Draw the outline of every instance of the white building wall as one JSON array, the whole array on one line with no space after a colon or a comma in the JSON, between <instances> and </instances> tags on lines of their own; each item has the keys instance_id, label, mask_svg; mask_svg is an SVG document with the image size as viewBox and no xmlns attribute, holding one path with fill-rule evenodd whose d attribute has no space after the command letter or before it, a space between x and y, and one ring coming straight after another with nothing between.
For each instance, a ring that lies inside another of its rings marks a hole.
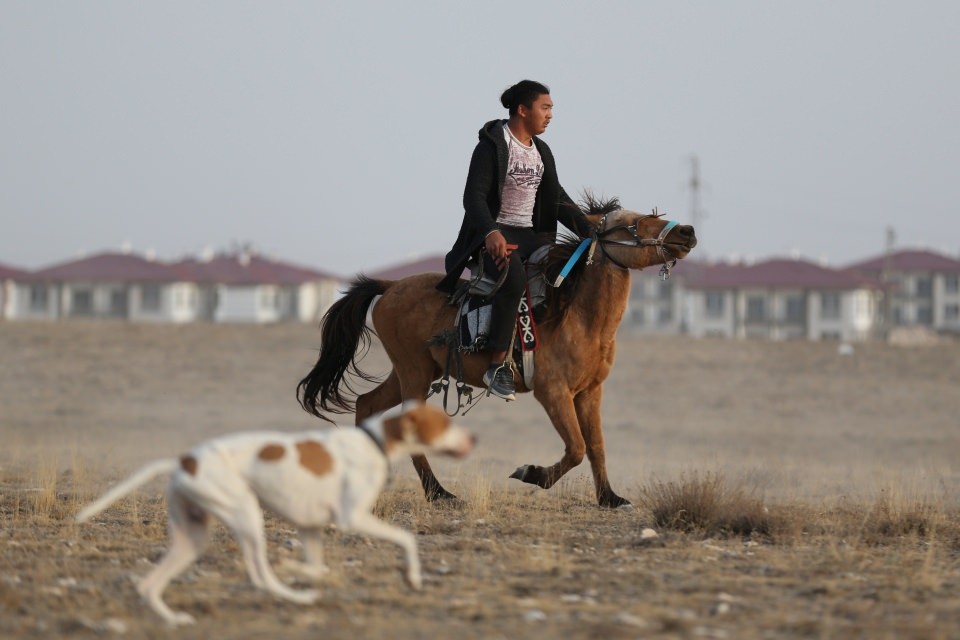
<instances>
[{"instance_id":1,"label":"white building wall","mask_svg":"<svg viewBox=\"0 0 960 640\"><path fill-rule=\"evenodd\" d=\"M689 315L689 325L688 330L691 335L698 337L734 337L736 332L736 314L738 301L735 292L714 290L709 291L701 290L687 291ZM708 297L719 296L722 307L718 314L708 309Z\"/></svg>"},{"instance_id":2,"label":"white building wall","mask_svg":"<svg viewBox=\"0 0 960 640\"><path fill-rule=\"evenodd\" d=\"M0 319L6 320L14 317L14 313L16 298L15 291L15 286L13 282L9 280L0 280Z\"/></svg>"},{"instance_id":3,"label":"white building wall","mask_svg":"<svg viewBox=\"0 0 960 640\"><path fill-rule=\"evenodd\" d=\"M289 309L289 295L284 288L274 285L262 285L258 286L221 286L218 290L218 303L214 316L215 322L233 322L272 323L286 319L283 309Z\"/></svg>"},{"instance_id":4,"label":"white building wall","mask_svg":"<svg viewBox=\"0 0 960 640\"><path fill-rule=\"evenodd\" d=\"M222 285L218 287L218 302L213 319L217 322L256 322L257 287L250 286L242 287Z\"/></svg>"}]
</instances>

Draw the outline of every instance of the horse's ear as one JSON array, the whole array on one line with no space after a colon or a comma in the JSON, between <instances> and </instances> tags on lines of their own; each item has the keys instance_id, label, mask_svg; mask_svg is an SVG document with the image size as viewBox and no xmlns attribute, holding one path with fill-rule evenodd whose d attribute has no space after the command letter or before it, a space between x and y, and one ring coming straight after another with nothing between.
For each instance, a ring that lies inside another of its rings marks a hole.
<instances>
[{"instance_id":1,"label":"horse's ear","mask_svg":"<svg viewBox=\"0 0 960 640\"><path fill-rule=\"evenodd\" d=\"M600 221L603 217L604 214L595 213L589 213L584 215L594 228L595 228L599 225Z\"/></svg>"}]
</instances>

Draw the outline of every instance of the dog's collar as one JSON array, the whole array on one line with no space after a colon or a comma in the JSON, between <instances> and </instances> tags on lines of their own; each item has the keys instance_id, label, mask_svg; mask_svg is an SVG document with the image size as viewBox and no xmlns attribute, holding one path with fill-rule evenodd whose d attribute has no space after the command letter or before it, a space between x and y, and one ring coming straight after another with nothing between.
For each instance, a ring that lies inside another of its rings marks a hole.
<instances>
[{"instance_id":1,"label":"dog's collar","mask_svg":"<svg viewBox=\"0 0 960 640\"><path fill-rule=\"evenodd\" d=\"M357 427L370 437L384 456L384 457L388 457L386 447L385 439L382 433L382 428L380 433L377 433L369 427L367 421L362 421Z\"/></svg>"}]
</instances>

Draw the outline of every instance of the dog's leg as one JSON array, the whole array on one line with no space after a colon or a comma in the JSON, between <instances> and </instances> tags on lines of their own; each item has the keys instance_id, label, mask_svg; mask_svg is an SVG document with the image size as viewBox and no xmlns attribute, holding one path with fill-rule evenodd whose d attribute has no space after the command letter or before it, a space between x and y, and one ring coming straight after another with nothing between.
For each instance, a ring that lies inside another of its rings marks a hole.
<instances>
[{"instance_id":1,"label":"dog's leg","mask_svg":"<svg viewBox=\"0 0 960 640\"><path fill-rule=\"evenodd\" d=\"M405 579L411 588L418 590L422 588L422 578L416 540L412 534L404 530L379 520L371 513L364 511L359 511L354 513L347 523L348 528L355 532L395 543L405 551L406 557L406 568Z\"/></svg>"},{"instance_id":2,"label":"dog's leg","mask_svg":"<svg viewBox=\"0 0 960 640\"><path fill-rule=\"evenodd\" d=\"M312 604L320 596L316 590L295 590L288 587L279 580L272 570L267 559L263 516L258 500L253 493L236 496L235 503L231 505L230 510L222 515L217 514L234 533L242 550L245 565L251 580L255 585L283 599L302 604Z\"/></svg>"},{"instance_id":3,"label":"dog's leg","mask_svg":"<svg viewBox=\"0 0 960 640\"><path fill-rule=\"evenodd\" d=\"M299 536L304 549L305 562L288 560L284 566L303 578L312 581L319 581L330 571L323 561L323 548L321 536L321 531L317 528L308 528L300 531Z\"/></svg>"},{"instance_id":4,"label":"dog's leg","mask_svg":"<svg viewBox=\"0 0 960 640\"><path fill-rule=\"evenodd\" d=\"M195 623L194 617L185 612L176 612L170 609L162 599L162 593L170 581L191 565L205 548L208 538L208 515L174 490L168 490L169 534L170 546L162 561L137 585L137 590L151 608L169 624L175 626Z\"/></svg>"}]
</instances>

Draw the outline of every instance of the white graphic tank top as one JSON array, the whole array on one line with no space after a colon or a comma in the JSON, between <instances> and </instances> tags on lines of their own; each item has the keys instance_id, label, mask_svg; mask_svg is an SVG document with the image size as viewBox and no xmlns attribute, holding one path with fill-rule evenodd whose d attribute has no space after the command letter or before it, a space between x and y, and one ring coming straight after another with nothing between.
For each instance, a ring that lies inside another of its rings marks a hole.
<instances>
[{"instance_id":1,"label":"white graphic tank top","mask_svg":"<svg viewBox=\"0 0 960 640\"><path fill-rule=\"evenodd\" d=\"M544 168L541 156L535 145L525 146L513 135L508 126L504 123L504 134L508 147L508 169L502 193L501 206L497 219L498 223L516 227L531 227L534 205L538 188L542 179Z\"/></svg>"}]
</instances>

